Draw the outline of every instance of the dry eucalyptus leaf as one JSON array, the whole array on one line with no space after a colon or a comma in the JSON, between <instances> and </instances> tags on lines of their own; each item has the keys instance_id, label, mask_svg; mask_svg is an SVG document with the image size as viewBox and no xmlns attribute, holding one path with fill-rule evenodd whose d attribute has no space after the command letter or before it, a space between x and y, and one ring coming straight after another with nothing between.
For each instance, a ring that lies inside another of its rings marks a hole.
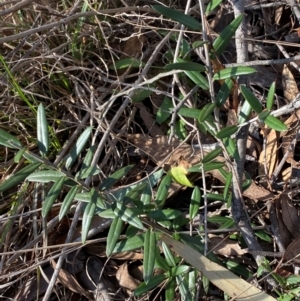
<instances>
[{"instance_id":1,"label":"dry eucalyptus leaf","mask_svg":"<svg viewBox=\"0 0 300 301\"><path fill-rule=\"evenodd\" d=\"M209 241L208 245L210 250L215 253L220 255L229 256L233 256L242 255L248 252L247 251L247 250L241 248L239 244L227 238L221 238L223 237L209 235Z\"/></svg>"},{"instance_id":2,"label":"dry eucalyptus leaf","mask_svg":"<svg viewBox=\"0 0 300 301\"><path fill-rule=\"evenodd\" d=\"M295 208L295 207L287 194L283 193L280 198L281 199L282 217L283 221L285 224L287 228L292 234L294 238L298 237L300 233L300 218L299 213L297 208Z\"/></svg>"},{"instance_id":3,"label":"dry eucalyptus leaf","mask_svg":"<svg viewBox=\"0 0 300 301\"><path fill-rule=\"evenodd\" d=\"M116 274L116 277L119 282L120 286L121 286L127 289L134 290L139 286L141 282L131 276L128 270L128 266L126 261L125 263L120 266Z\"/></svg>"},{"instance_id":4,"label":"dry eucalyptus leaf","mask_svg":"<svg viewBox=\"0 0 300 301\"><path fill-rule=\"evenodd\" d=\"M266 201L274 197L274 194L263 187L259 186L253 181L252 182L249 188L243 192L243 196L247 197L253 200L261 200Z\"/></svg>"},{"instance_id":5,"label":"dry eucalyptus leaf","mask_svg":"<svg viewBox=\"0 0 300 301\"><path fill-rule=\"evenodd\" d=\"M291 102L296 97L299 92L295 79L293 75L289 69L289 68L285 63L282 73L282 81L284 96L288 102Z\"/></svg>"},{"instance_id":6,"label":"dry eucalyptus leaf","mask_svg":"<svg viewBox=\"0 0 300 301\"><path fill-rule=\"evenodd\" d=\"M295 262L300 263L300 236L298 236L287 248L284 254L283 259L287 261L291 261L290 260Z\"/></svg>"},{"instance_id":7,"label":"dry eucalyptus leaf","mask_svg":"<svg viewBox=\"0 0 300 301\"><path fill-rule=\"evenodd\" d=\"M90 293L83 288L77 281L74 276L73 277L70 273L63 269L60 269L58 276L58 280L67 288L74 292L87 297L87 298L91 298L91 297ZM54 269L56 268L56 262L53 260L51 260L51 263Z\"/></svg>"},{"instance_id":8,"label":"dry eucalyptus leaf","mask_svg":"<svg viewBox=\"0 0 300 301\"><path fill-rule=\"evenodd\" d=\"M268 176L271 176L274 171L277 164L278 136L278 135L276 131L275 130L271 130L267 136L266 139L266 148L260 153L259 162L260 163L259 170L259 175L263 178L265 175L265 165L267 168Z\"/></svg>"}]
</instances>

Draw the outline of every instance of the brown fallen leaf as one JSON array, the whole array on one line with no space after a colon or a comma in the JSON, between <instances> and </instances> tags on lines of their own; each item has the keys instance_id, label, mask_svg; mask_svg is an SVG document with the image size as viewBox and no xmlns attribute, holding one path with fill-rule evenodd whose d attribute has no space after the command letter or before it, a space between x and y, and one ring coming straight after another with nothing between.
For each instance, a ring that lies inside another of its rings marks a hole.
<instances>
[{"instance_id":1,"label":"brown fallen leaf","mask_svg":"<svg viewBox=\"0 0 300 301\"><path fill-rule=\"evenodd\" d=\"M125 263L120 266L116 274L116 277L119 282L119 285L127 289L134 290L140 285L141 281L132 277L129 272L128 269L128 265L126 261Z\"/></svg>"},{"instance_id":2,"label":"brown fallen leaf","mask_svg":"<svg viewBox=\"0 0 300 301\"><path fill-rule=\"evenodd\" d=\"M284 66L282 73L282 81L284 96L287 101L290 102L296 97L299 92L295 79L289 68L285 63Z\"/></svg>"},{"instance_id":3,"label":"brown fallen leaf","mask_svg":"<svg viewBox=\"0 0 300 301\"><path fill-rule=\"evenodd\" d=\"M259 200L266 201L273 198L274 196L274 194L268 190L263 187L259 186L253 181L252 182L249 188L243 192L243 196L247 197L253 200Z\"/></svg>"},{"instance_id":4,"label":"brown fallen leaf","mask_svg":"<svg viewBox=\"0 0 300 301\"><path fill-rule=\"evenodd\" d=\"M240 246L238 243L231 240L230 239L217 236L209 235L209 241L208 245L210 250L215 253L220 255L229 256L233 256L242 255L248 252L247 250L243 249L242 250Z\"/></svg>"},{"instance_id":5,"label":"brown fallen leaf","mask_svg":"<svg viewBox=\"0 0 300 301\"><path fill-rule=\"evenodd\" d=\"M290 261L300 263L300 236L298 236L287 248L284 254L283 259L285 261Z\"/></svg>"}]
</instances>

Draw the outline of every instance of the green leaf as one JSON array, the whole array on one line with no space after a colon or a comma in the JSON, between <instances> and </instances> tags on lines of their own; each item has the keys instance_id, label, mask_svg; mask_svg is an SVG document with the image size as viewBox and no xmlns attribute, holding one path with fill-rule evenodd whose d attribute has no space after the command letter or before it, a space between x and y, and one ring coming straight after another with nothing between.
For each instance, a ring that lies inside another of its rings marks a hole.
<instances>
[{"instance_id":1,"label":"green leaf","mask_svg":"<svg viewBox=\"0 0 300 301\"><path fill-rule=\"evenodd\" d=\"M164 203L167 198L169 192L169 188L172 180L172 178L170 175L166 175L162 180L158 187L157 194L155 200L156 204L157 204L162 207Z\"/></svg>"},{"instance_id":2,"label":"green leaf","mask_svg":"<svg viewBox=\"0 0 300 301\"><path fill-rule=\"evenodd\" d=\"M273 82L269 90L267 98L267 108L268 110L272 110L272 109L274 102L275 88L275 84L277 83Z\"/></svg>"},{"instance_id":3,"label":"green leaf","mask_svg":"<svg viewBox=\"0 0 300 301\"><path fill-rule=\"evenodd\" d=\"M145 234L144 249L143 269L143 273L144 281L147 285L151 278L152 278L154 267L156 251L156 238L155 233L151 230L153 229L148 229Z\"/></svg>"},{"instance_id":4,"label":"green leaf","mask_svg":"<svg viewBox=\"0 0 300 301\"><path fill-rule=\"evenodd\" d=\"M232 126L228 126L219 131L216 135L217 138L221 139L229 137L236 132L239 128L237 126L233 125Z\"/></svg>"},{"instance_id":5,"label":"green leaf","mask_svg":"<svg viewBox=\"0 0 300 301\"><path fill-rule=\"evenodd\" d=\"M110 65L109 68L109 69L114 70L126 69L131 67L132 68L139 68L145 66L145 63L137 59L129 57L130 58L126 58L115 61L115 63Z\"/></svg>"},{"instance_id":6,"label":"green leaf","mask_svg":"<svg viewBox=\"0 0 300 301\"><path fill-rule=\"evenodd\" d=\"M186 273L191 267L187 265L178 265L180 266L175 266L170 269L169 272L169 277L173 277Z\"/></svg>"},{"instance_id":7,"label":"green leaf","mask_svg":"<svg viewBox=\"0 0 300 301\"><path fill-rule=\"evenodd\" d=\"M187 177L186 175L188 172L184 167L180 166L176 166L171 168L169 172L169 173L176 182L184 186L190 187L194 187L194 186Z\"/></svg>"},{"instance_id":8,"label":"green leaf","mask_svg":"<svg viewBox=\"0 0 300 301\"><path fill-rule=\"evenodd\" d=\"M176 300L175 296L176 288L177 285L176 284L175 279L171 278L169 278L167 283L165 287L165 300L168 301L172 301Z\"/></svg>"},{"instance_id":9,"label":"green leaf","mask_svg":"<svg viewBox=\"0 0 300 301\"><path fill-rule=\"evenodd\" d=\"M265 231L261 230L257 230L253 232L256 233L254 234L262 240L267 242L271 242L272 240L272 239Z\"/></svg>"},{"instance_id":10,"label":"green leaf","mask_svg":"<svg viewBox=\"0 0 300 301\"><path fill-rule=\"evenodd\" d=\"M135 227L140 229L144 229L143 225L141 221L136 215L136 214L131 208L127 208L125 204L117 201L112 206L112 208L116 216L120 217L122 220L130 224Z\"/></svg>"},{"instance_id":11,"label":"green leaf","mask_svg":"<svg viewBox=\"0 0 300 301\"><path fill-rule=\"evenodd\" d=\"M123 226L123 220L116 216L113 220L113 221L109 229L108 235L107 237L106 252L106 256L109 257L110 257L113 252L113 251L120 236Z\"/></svg>"},{"instance_id":12,"label":"green leaf","mask_svg":"<svg viewBox=\"0 0 300 301\"><path fill-rule=\"evenodd\" d=\"M220 107L225 103L229 96L234 84L231 78L227 78L223 84L222 85L217 95L216 100L217 106Z\"/></svg>"},{"instance_id":13,"label":"green leaf","mask_svg":"<svg viewBox=\"0 0 300 301\"><path fill-rule=\"evenodd\" d=\"M246 268L237 262L230 260L229 259L226 263L226 268L227 266L228 270L233 271L235 274L243 276L246 279L250 278L252 275Z\"/></svg>"},{"instance_id":14,"label":"green leaf","mask_svg":"<svg viewBox=\"0 0 300 301\"><path fill-rule=\"evenodd\" d=\"M189 209L189 216L190 220L193 220L196 216L198 214L199 206L200 208L201 196L201 192L198 186L195 186L191 197L191 201Z\"/></svg>"},{"instance_id":15,"label":"green leaf","mask_svg":"<svg viewBox=\"0 0 300 301\"><path fill-rule=\"evenodd\" d=\"M224 190L223 195L225 198L228 194L229 188L231 187L233 174L231 173L233 172L229 172L226 178L226 180Z\"/></svg>"},{"instance_id":16,"label":"green leaf","mask_svg":"<svg viewBox=\"0 0 300 301\"><path fill-rule=\"evenodd\" d=\"M167 97L165 97L162 103L157 112L156 117L156 122L160 124L161 124L168 119L171 114L171 112L174 106L173 107L173 103L171 99Z\"/></svg>"},{"instance_id":17,"label":"green leaf","mask_svg":"<svg viewBox=\"0 0 300 301\"><path fill-rule=\"evenodd\" d=\"M239 67L236 67L226 68L214 74L213 79L214 80L222 80L233 77L238 77L236 76L251 74L256 72L256 69L249 67L237 66Z\"/></svg>"},{"instance_id":18,"label":"green leaf","mask_svg":"<svg viewBox=\"0 0 300 301\"><path fill-rule=\"evenodd\" d=\"M257 98L248 88L241 84L240 89L243 95L246 100L250 105L252 109L258 113L258 114L262 112L262 106L260 102Z\"/></svg>"},{"instance_id":19,"label":"green leaf","mask_svg":"<svg viewBox=\"0 0 300 301\"><path fill-rule=\"evenodd\" d=\"M251 111L251 107L249 102L248 101L244 101L238 118L238 123L241 124L247 121L249 117Z\"/></svg>"},{"instance_id":20,"label":"green leaf","mask_svg":"<svg viewBox=\"0 0 300 301\"><path fill-rule=\"evenodd\" d=\"M225 199L224 196L219 194L211 193L207 193L206 195L207 199L211 200L222 201L226 201L226 197Z\"/></svg>"},{"instance_id":21,"label":"green leaf","mask_svg":"<svg viewBox=\"0 0 300 301\"><path fill-rule=\"evenodd\" d=\"M122 168L120 169L111 175L100 184L99 189L100 191L104 191L111 188L111 187L115 184L129 172L134 166L135 165L129 165Z\"/></svg>"},{"instance_id":22,"label":"green leaf","mask_svg":"<svg viewBox=\"0 0 300 301\"><path fill-rule=\"evenodd\" d=\"M214 10L222 1L223 0L211 0L208 4L206 10L206 14L208 14Z\"/></svg>"},{"instance_id":23,"label":"green leaf","mask_svg":"<svg viewBox=\"0 0 300 301\"><path fill-rule=\"evenodd\" d=\"M152 191L151 184L150 186L148 182L147 185L144 189L141 196L141 201L145 207L145 205L149 205L151 201L152 197Z\"/></svg>"},{"instance_id":24,"label":"green leaf","mask_svg":"<svg viewBox=\"0 0 300 301\"><path fill-rule=\"evenodd\" d=\"M160 275L155 275L151 277L147 284L145 282L141 283L138 287L134 292L134 296L139 296L154 288L155 288L159 285L164 281L165 277L163 274L158 274Z\"/></svg>"},{"instance_id":25,"label":"green leaf","mask_svg":"<svg viewBox=\"0 0 300 301\"><path fill-rule=\"evenodd\" d=\"M184 70L184 72L186 75L186 76L190 78L190 80L204 90L209 90L209 84L205 76L203 76L200 72L196 71L188 71ZM183 62L184 60L180 58L175 59L179 62Z\"/></svg>"},{"instance_id":26,"label":"green leaf","mask_svg":"<svg viewBox=\"0 0 300 301\"><path fill-rule=\"evenodd\" d=\"M85 242L88 236L88 233L90 229L91 222L95 213L97 205L97 201L98 195L95 189L93 187L90 192L91 196L91 200L87 205L84 210L82 222L82 243L86 243Z\"/></svg>"},{"instance_id":27,"label":"green leaf","mask_svg":"<svg viewBox=\"0 0 300 301\"><path fill-rule=\"evenodd\" d=\"M202 108L198 118L199 122L205 122L208 117L214 110L216 106L216 103L211 103L207 104Z\"/></svg>"},{"instance_id":28,"label":"green leaf","mask_svg":"<svg viewBox=\"0 0 300 301\"><path fill-rule=\"evenodd\" d=\"M148 217L157 221L170 220L177 218L179 216L181 216L181 212L177 210L173 209L162 209L164 210L159 210L149 211L147 214Z\"/></svg>"},{"instance_id":29,"label":"green leaf","mask_svg":"<svg viewBox=\"0 0 300 301\"><path fill-rule=\"evenodd\" d=\"M119 241L116 245L113 251L113 253L117 253L131 251L142 248L144 244L144 240L145 234L143 233L129 238L124 240Z\"/></svg>"},{"instance_id":30,"label":"green leaf","mask_svg":"<svg viewBox=\"0 0 300 301\"><path fill-rule=\"evenodd\" d=\"M90 134L92 130L92 127L87 127L79 137L75 144L72 148L70 152L67 156L65 167L68 169L74 164L77 159L79 155L83 150L89 138Z\"/></svg>"},{"instance_id":31,"label":"green leaf","mask_svg":"<svg viewBox=\"0 0 300 301\"><path fill-rule=\"evenodd\" d=\"M132 98L131 96L131 101L134 103L142 101L147 98L150 97L153 92L145 87L144 88L136 89L135 89ZM154 88L154 86L153 85L149 85L149 88Z\"/></svg>"},{"instance_id":32,"label":"green leaf","mask_svg":"<svg viewBox=\"0 0 300 301\"><path fill-rule=\"evenodd\" d=\"M270 115L271 111L267 110L263 110L258 116L258 118L259 120L264 122L265 119Z\"/></svg>"},{"instance_id":33,"label":"green leaf","mask_svg":"<svg viewBox=\"0 0 300 301\"><path fill-rule=\"evenodd\" d=\"M195 49L201 47L202 47L206 44L210 44L208 43L210 42L206 41L199 40L192 43L192 48Z\"/></svg>"},{"instance_id":34,"label":"green leaf","mask_svg":"<svg viewBox=\"0 0 300 301\"><path fill-rule=\"evenodd\" d=\"M24 153L27 149L28 148L24 147L18 151L14 157L14 161L15 163L19 163L21 159L22 158Z\"/></svg>"},{"instance_id":35,"label":"green leaf","mask_svg":"<svg viewBox=\"0 0 300 301\"><path fill-rule=\"evenodd\" d=\"M165 70L178 70L193 71L204 72L207 70L205 66L202 65L194 62L186 61L181 61L181 62L169 64L164 67Z\"/></svg>"},{"instance_id":36,"label":"green leaf","mask_svg":"<svg viewBox=\"0 0 300 301\"><path fill-rule=\"evenodd\" d=\"M192 300L191 292L190 291L187 283L185 278L184 278L180 275L178 276L176 276L176 281L179 288L179 291L181 296L181 300Z\"/></svg>"},{"instance_id":37,"label":"green leaf","mask_svg":"<svg viewBox=\"0 0 300 301\"><path fill-rule=\"evenodd\" d=\"M216 169L222 168L224 165L224 163L222 162L207 162L209 163L201 164L203 163L190 167L188 170L188 172L201 172L202 168L203 168L205 172Z\"/></svg>"},{"instance_id":38,"label":"green leaf","mask_svg":"<svg viewBox=\"0 0 300 301\"><path fill-rule=\"evenodd\" d=\"M10 177L0 184L0 193L2 193L11 188L14 187L23 181L39 167L41 166L41 163L33 163L23 168L23 169L12 175Z\"/></svg>"},{"instance_id":39,"label":"green leaf","mask_svg":"<svg viewBox=\"0 0 300 301\"><path fill-rule=\"evenodd\" d=\"M206 155L201 162L204 164L205 163L207 163L211 161L221 154L223 150L221 147L217 147L217 148L213 150Z\"/></svg>"},{"instance_id":40,"label":"green leaf","mask_svg":"<svg viewBox=\"0 0 300 301\"><path fill-rule=\"evenodd\" d=\"M166 261L167 261L167 263L170 267L174 267L176 266L176 262L173 254L169 247L162 241L162 249L164 253Z\"/></svg>"},{"instance_id":41,"label":"green leaf","mask_svg":"<svg viewBox=\"0 0 300 301\"><path fill-rule=\"evenodd\" d=\"M70 208L72 203L74 200L76 194L78 190L79 186L76 186L72 187L65 197L61 206L59 214L59 220L61 220L62 219L64 215L66 215Z\"/></svg>"},{"instance_id":42,"label":"green leaf","mask_svg":"<svg viewBox=\"0 0 300 301\"><path fill-rule=\"evenodd\" d=\"M53 170L42 170L44 171L39 171L31 174L25 179L31 182L36 182L43 183L54 182L59 181L57 180L65 175L62 172ZM41 164L39 163L34 163L37 164Z\"/></svg>"},{"instance_id":43,"label":"green leaf","mask_svg":"<svg viewBox=\"0 0 300 301\"><path fill-rule=\"evenodd\" d=\"M9 148L17 149L19 147L14 146L12 143L14 143L15 144L21 148L22 147L21 143L16 137L12 135L0 128L0 145L2 145ZM11 143L9 142L13 142Z\"/></svg>"},{"instance_id":44,"label":"green leaf","mask_svg":"<svg viewBox=\"0 0 300 301\"><path fill-rule=\"evenodd\" d=\"M183 107L179 110L178 114L184 117L198 119L199 116L201 112L201 110L192 108Z\"/></svg>"},{"instance_id":45,"label":"green leaf","mask_svg":"<svg viewBox=\"0 0 300 301\"><path fill-rule=\"evenodd\" d=\"M92 176L99 174L102 171L95 166L90 166L90 167L83 169L82 169L76 174L75 178L78 179L85 179Z\"/></svg>"},{"instance_id":46,"label":"green leaf","mask_svg":"<svg viewBox=\"0 0 300 301\"><path fill-rule=\"evenodd\" d=\"M180 23L191 29L195 30L196 31L201 31L202 26L201 25L197 20L192 17L181 12L161 5L152 5L152 8L157 11L161 14L168 18L172 19L172 20Z\"/></svg>"},{"instance_id":47,"label":"green leaf","mask_svg":"<svg viewBox=\"0 0 300 301\"><path fill-rule=\"evenodd\" d=\"M47 153L49 149L49 138L48 125L46 116L45 109L42 103L38 106L37 117L37 134L38 144L39 150L42 155L42 156L46 156Z\"/></svg>"},{"instance_id":48,"label":"green leaf","mask_svg":"<svg viewBox=\"0 0 300 301\"><path fill-rule=\"evenodd\" d=\"M223 139L223 142L226 148L226 149L231 156L236 160L239 160L239 156L236 146L235 140L234 140L230 137L226 137L228 138Z\"/></svg>"},{"instance_id":49,"label":"green leaf","mask_svg":"<svg viewBox=\"0 0 300 301\"><path fill-rule=\"evenodd\" d=\"M217 56L220 56L224 51L228 45L231 39L234 35L237 29L241 23L244 16L242 15L240 15L231 22L221 33L214 42L213 45L214 51Z\"/></svg>"},{"instance_id":50,"label":"green leaf","mask_svg":"<svg viewBox=\"0 0 300 301\"><path fill-rule=\"evenodd\" d=\"M42 205L42 217L46 217L48 213L52 208L53 204L58 197L61 192L66 178L64 176L62 177L61 177L53 184L48 193Z\"/></svg>"},{"instance_id":51,"label":"green leaf","mask_svg":"<svg viewBox=\"0 0 300 301\"><path fill-rule=\"evenodd\" d=\"M207 295L208 293L210 281L207 277L203 275L201 278L203 286L204 291Z\"/></svg>"},{"instance_id":52,"label":"green leaf","mask_svg":"<svg viewBox=\"0 0 300 301\"><path fill-rule=\"evenodd\" d=\"M277 118L271 115L269 115L263 122L271 128L277 131L286 131L288 130L287 125L282 122Z\"/></svg>"}]
</instances>

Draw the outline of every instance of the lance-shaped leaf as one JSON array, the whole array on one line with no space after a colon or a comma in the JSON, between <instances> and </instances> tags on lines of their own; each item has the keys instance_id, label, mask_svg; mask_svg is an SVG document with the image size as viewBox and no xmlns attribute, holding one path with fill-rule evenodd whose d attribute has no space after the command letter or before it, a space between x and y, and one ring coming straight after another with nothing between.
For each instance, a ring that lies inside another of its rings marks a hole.
<instances>
[{"instance_id":1,"label":"lance-shaped leaf","mask_svg":"<svg viewBox=\"0 0 300 301\"><path fill-rule=\"evenodd\" d=\"M231 78L229 78L225 80L220 89L217 95L216 100L217 106L220 107L226 102L227 98L228 98L233 86L233 82Z\"/></svg>"},{"instance_id":2,"label":"lance-shaped leaf","mask_svg":"<svg viewBox=\"0 0 300 301\"><path fill-rule=\"evenodd\" d=\"M212 0L207 4L206 13L207 14L208 14L214 10L222 1L223 0Z\"/></svg>"},{"instance_id":3,"label":"lance-shaped leaf","mask_svg":"<svg viewBox=\"0 0 300 301\"><path fill-rule=\"evenodd\" d=\"M236 18L225 28L214 42L213 45L214 50L216 55L218 56L222 54L228 45L231 39L234 35L237 29L241 23L244 16L242 15L241 15Z\"/></svg>"},{"instance_id":4,"label":"lance-shaped leaf","mask_svg":"<svg viewBox=\"0 0 300 301\"><path fill-rule=\"evenodd\" d=\"M229 137L233 134L238 130L238 127L234 125L230 126L228 126L219 131L216 135L217 138L221 139Z\"/></svg>"},{"instance_id":5,"label":"lance-shaped leaf","mask_svg":"<svg viewBox=\"0 0 300 301\"><path fill-rule=\"evenodd\" d=\"M221 147L218 147L214 150L213 150L210 152L205 156L204 157L201 162L203 163L207 163L211 161L221 154L223 150L222 149Z\"/></svg>"},{"instance_id":6,"label":"lance-shaped leaf","mask_svg":"<svg viewBox=\"0 0 300 301\"><path fill-rule=\"evenodd\" d=\"M213 79L216 80L222 80L233 77L238 77L236 76L251 74L256 72L256 69L249 67L237 66L239 67L236 67L226 68L214 74Z\"/></svg>"},{"instance_id":7,"label":"lance-shaped leaf","mask_svg":"<svg viewBox=\"0 0 300 301\"><path fill-rule=\"evenodd\" d=\"M250 105L253 110L258 113L258 114L262 112L262 106L260 102L254 94L246 87L242 85L241 84L240 89L243 95L246 100Z\"/></svg>"},{"instance_id":8,"label":"lance-shaped leaf","mask_svg":"<svg viewBox=\"0 0 300 301\"><path fill-rule=\"evenodd\" d=\"M11 176L10 177L0 184L0 193L4 192L9 189L17 185L23 181L38 168L41 164L42 163L32 163L22 169L15 174Z\"/></svg>"},{"instance_id":9,"label":"lance-shaped leaf","mask_svg":"<svg viewBox=\"0 0 300 301\"><path fill-rule=\"evenodd\" d=\"M196 216L198 214L199 206L200 208L201 196L201 192L198 186L195 186L191 197L191 201L189 209L189 215L190 220L193 220Z\"/></svg>"},{"instance_id":10,"label":"lance-shaped leaf","mask_svg":"<svg viewBox=\"0 0 300 301\"><path fill-rule=\"evenodd\" d=\"M63 217L69 210L73 201L78 190L79 186L75 186L73 187L72 187L64 199L62 204L61 207L59 214L59 219L60 221Z\"/></svg>"},{"instance_id":11,"label":"lance-shaped leaf","mask_svg":"<svg viewBox=\"0 0 300 301\"><path fill-rule=\"evenodd\" d=\"M65 166L68 169L73 165L84 148L89 138L90 134L92 130L92 127L89 127L85 129L78 139L75 144L72 148L70 152L67 157Z\"/></svg>"},{"instance_id":12,"label":"lance-shaped leaf","mask_svg":"<svg viewBox=\"0 0 300 301\"><path fill-rule=\"evenodd\" d=\"M45 217L46 217L48 213L52 208L53 204L61 192L65 179L65 177L61 177L53 184L48 193L42 205L42 216Z\"/></svg>"},{"instance_id":13,"label":"lance-shaped leaf","mask_svg":"<svg viewBox=\"0 0 300 301\"><path fill-rule=\"evenodd\" d=\"M161 14L173 20L182 24L191 29L198 31L200 31L202 26L201 25L197 20L192 17L181 12L161 5L152 5L153 9L157 11Z\"/></svg>"},{"instance_id":14,"label":"lance-shaped leaf","mask_svg":"<svg viewBox=\"0 0 300 301\"><path fill-rule=\"evenodd\" d=\"M0 129L0 145L2 145L6 147L11 148L17 149L19 147L15 147L17 146L22 147L21 142L14 136L5 131L6 130ZM12 145L15 144L16 146ZM10 143L11 142L13 143Z\"/></svg>"},{"instance_id":15,"label":"lance-shaped leaf","mask_svg":"<svg viewBox=\"0 0 300 301\"><path fill-rule=\"evenodd\" d=\"M147 284L151 278L153 274L155 259L156 251L155 253L156 247L156 238L155 233L151 230L153 229L148 229L145 235L144 246L144 251L143 270L144 282Z\"/></svg>"},{"instance_id":16,"label":"lance-shaped leaf","mask_svg":"<svg viewBox=\"0 0 300 301\"><path fill-rule=\"evenodd\" d=\"M169 191L169 189L172 179L171 175L166 175L162 180L158 187L157 194L155 200L157 204L162 206L167 198Z\"/></svg>"},{"instance_id":17,"label":"lance-shaped leaf","mask_svg":"<svg viewBox=\"0 0 300 301\"><path fill-rule=\"evenodd\" d=\"M269 115L263 122L271 128L277 131L287 131L287 125L282 122L277 118L271 115Z\"/></svg>"},{"instance_id":18,"label":"lance-shaped leaf","mask_svg":"<svg viewBox=\"0 0 300 301\"><path fill-rule=\"evenodd\" d=\"M113 252L114 249L119 238L123 227L123 223L122 219L116 216L113 220L113 221L110 227L107 238L106 251L107 258L108 257L110 257Z\"/></svg>"},{"instance_id":19,"label":"lance-shaped leaf","mask_svg":"<svg viewBox=\"0 0 300 301\"><path fill-rule=\"evenodd\" d=\"M48 125L46 116L45 109L42 103L41 103L38 108L37 115L37 133L38 145L40 153L45 157L49 149L49 140Z\"/></svg>"},{"instance_id":20,"label":"lance-shaped leaf","mask_svg":"<svg viewBox=\"0 0 300 301\"><path fill-rule=\"evenodd\" d=\"M269 90L267 98L267 109L270 110L272 109L274 101L275 87L275 82L273 82Z\"/></svg>"},{"instance_id":21,"label":"lance-shaped leaf","mask_svg":"<svg viewBox=\"0 0 300 301\"><path fill-rule=\"evenodd\" d=\"M169 70L180 70L193 71L204 72L206 71L206 67L200 64L194 62L186 61L181 61L181 62L169 64L164 67L164 69Z\"/></svg>"},{"instance_id":22,"label":"lance-shaped leaf","mask_svg":"<svg viewBox=\"0 0 300 301\"><path fill-rule=\"evenodd\" d=\"M59 180L59 178L65 175L62 172L54 170L42 170L44 171L40 171L30 174L27 178L27 180L31 182L37 182L42 183L55 182ZM39 163L33 163L36 164L41 164Z\"/></svg>"},{"instance_id":23,"label":"lance-shaped leaf","mask_svg":"<svg viewBox=\"0 0 300 301\"><path fill-rule=\"evenodd\" d=\"M134 292L134 296L139 296L154 288L155 288L164 281L165 277L163 274L158 274L160 275L155 275L149 280L147 284L145 282L141 283L138 287Z\"/></svg>"},{"instance_id":24,"label":"lance-shaped leaf","mask_svg":"<svg viewBox=\"0 0 300 301\"><path fill-rule=\"evenodd\" d=\"M211 103L207 104L202 108L198 118L199 122L205 122L208 117L214 110L216 106L216 103Z\"/></svg>"},{"instance_id":25,"label":"lance-shaped leaf","mask_svg":"<svg viewBox=\"0 0 300 301\"><path fill-rule=\"evenodd\" d=\"M85 208L82 221L82 243L86 243L85 242L87 238L91 223L93 216L94 216L97 205L97 201L98 195L95 189L93 188L90 192L91 196L91 200L90 201Z\"/></svg>"},{"instance_id":26,"label":"lance-shaped leaf","mask_svg":"<svg viewBox=\"0 0 300 301\"><path fill-rule=\"evenodd\" d=\"M162 241L162 247L165 257L166 261L170 267L175 267L176 265L175 257L174 256L171 250L166 243Z\"/></svg>"}]
</instances>

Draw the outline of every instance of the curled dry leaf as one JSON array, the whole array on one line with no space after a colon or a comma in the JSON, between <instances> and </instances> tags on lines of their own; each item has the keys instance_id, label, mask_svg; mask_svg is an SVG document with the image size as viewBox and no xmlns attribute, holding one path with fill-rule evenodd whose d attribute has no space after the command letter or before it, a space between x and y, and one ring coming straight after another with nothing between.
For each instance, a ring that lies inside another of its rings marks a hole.
<instances>
[{"instance_id":1,"label":"curled dry leaf","mask_svg":"<svg viewBox=\"0 0 300 301\"><path fill-rule=\"evenodd\" d=\"M300 261L300 236L298 236L287 248L283 257L283 260L288 261L290 261L297 262L299 265Z\"/></svg>"},{"instance_id":2,"label":"curled dry leaf","mask_svg":"<svg viewBox=\"0 0 300 301\"><path fill-rule=\"evenodd\" d=\"M134 290L140 285L141 281L132 277L129 272L128 269L128 265L126 261L125 263L120 266L116 274L116 277L119 282L120 286L121 286L127 289Z\"/></svg>"},{"instance_id":3,"label":"curled dry leaf","mask_svg":"<svg viewBox=\"0 0 300 301\"><path fill-rule=\"evenodd\" d=\"M286 64L285 63L282 73L282 81L284 96L288 102L291 102L296 97L299 92L295 79L293 75Z\"/></svg>"},{"instance_id":4,"label":"curled dry leaf","mask_svg":"<svg viewBox=\"0 0 300 301\"><path fill-rule=\"evenodd\" d=\"M215 253L218 254L226 256L233 256L242 255L248 252L247 251L247 250L241 248L239 244L227 238L223 238L218 236L211 236L213 235L209 236L209 243L208 245L210 250Z\"/></svg>"},{"instance_id":5,"label":"curled dry leaf","mask_svg":"<svg viewBox=\"0 0 300 301\"><path fill-rule=\"evenodd\" d=\"M282 195L281 193L281 198L282 218L287 228L294 238L298 237L300 233L300 218L299 213L297 208L295 208L295 207L287 194L283 193Z\"/></svg>"}]
</instances>

